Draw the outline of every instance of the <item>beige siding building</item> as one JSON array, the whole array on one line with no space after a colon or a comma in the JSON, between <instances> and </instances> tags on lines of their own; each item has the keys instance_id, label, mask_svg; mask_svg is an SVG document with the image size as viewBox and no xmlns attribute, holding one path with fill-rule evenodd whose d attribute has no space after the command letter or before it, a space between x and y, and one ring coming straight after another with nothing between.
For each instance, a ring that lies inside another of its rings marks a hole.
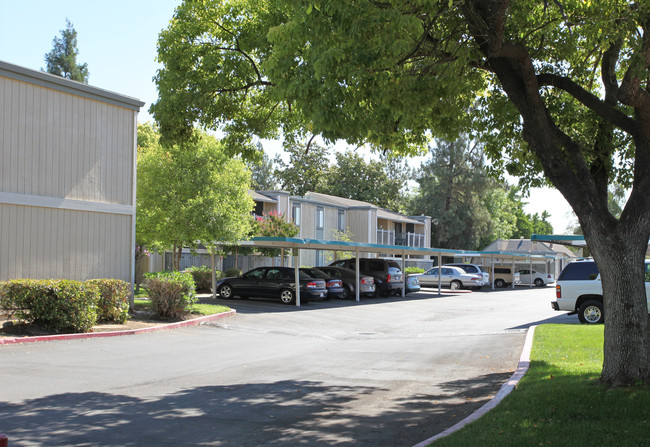
<instances>
[{"instance_id":1,"label":"beige siding building","mask_svg":"<svg viewBox=\"0 0 650 447\"><path fill-rule=\"evenodd\" d=\"M136 115L144 102L48 74L0 62L0 280L23 278L43 279L56 278L83 280L91 278L114 278L132 282L135 239Z\"/></svg>"},{"instance_id":2,"label":"beige siding building","mask_svg":"<svg viewBox=\"0 0 650 447\"><path fill-rule=\"evenodd\" d=\"M430 248L431 218L427 216L406 216L365 202L318 193L308 192L303 197L290 195L283 191L250 191L256 203L256 214L263 215L272 211L280 213L300 227L299 238L311 238L323 240L336 240L336 232L345 231L355 242L412 247L423 247ZM300 250L300 265L322 265L326 263L323 252L318 250Z\"/></svg>"}]
</instances>

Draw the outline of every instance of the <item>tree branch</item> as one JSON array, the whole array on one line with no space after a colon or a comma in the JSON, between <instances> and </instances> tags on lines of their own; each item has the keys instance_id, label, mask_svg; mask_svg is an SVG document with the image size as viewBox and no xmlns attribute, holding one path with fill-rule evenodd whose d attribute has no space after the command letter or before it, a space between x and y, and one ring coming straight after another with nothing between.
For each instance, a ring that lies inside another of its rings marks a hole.
<instances>
[{"instance_id":1,"label":"tree branch","mask_svg":"<svg viewBox=\"0 0 650 447\"><path fill-rule=\"evenodd\" d=\"M540 86L552 86L560 89L569 94L592 111L621 129L629 133L633 133L635 129L635 124L634 120L605 102L602 101L597 97L580 86L569 78L549 73L537 75L537 81Z\"/></svg>"}]
</instances>

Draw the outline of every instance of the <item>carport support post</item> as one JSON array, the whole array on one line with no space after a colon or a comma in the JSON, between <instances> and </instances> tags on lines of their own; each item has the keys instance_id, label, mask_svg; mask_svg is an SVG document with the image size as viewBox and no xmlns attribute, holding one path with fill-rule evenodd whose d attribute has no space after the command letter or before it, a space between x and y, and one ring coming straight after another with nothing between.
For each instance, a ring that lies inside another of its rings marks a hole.
<instances>
[{"instance_id":1,"label":"carport support post","mask_svg":"<svg viewBox=\"0 0 650 447\"><path fill-rule=\"evenodd\" d=\"M512 289L515 289L515 259L513 256L512 261Z\"/></svg>"},{"instance_id":2,"label":"carport support post","mask_svg":"<svg viewBox=\"0 0 650 447\"><path fill-rule=\"evenodd\" d=\"M495 279L494 281L495 276L494 257L492 256L490 256L491 262L491 287L493 291L495 288Z\"/></svg>"},{"instance_id":3,"label":"carport support post","mask_svg":"<svg viewBox=\"0 0 650 447\"><path fill-rule=\"evenodd\" d=\"M406 266L406 261L404 260L406 257L406 251L402 251L402 297L403 299L406 295L406 271L404 268L405 264Z\"/></svg>"},{"instance_id":4,"label":"carport support post","mask_svg":"<svg viewBox=\"0 0 650 447\"><path fill-rule=\"evenodd\" d=\"M212 291L212 298L216 300L216 273L215 268L216 270L215 259L215 247L213 246L210 251L211 261L211 279L212 287L211 285Z\"/></svg>"},{"instance_id":5,"label":"carport support post","mask_svg":"<svg viewBox=\"0 0 650 447\"><path fill-rule=\"evenodd\" d=\"M356 302L360 302L360 265L359 252L357 248L355 255L356 262L355 263L356 285L355 291L356 297Z\"/></svg>"},{"instance_id":6,"label":"carport support post","mask_svg":"<svg viewBox=\"0 0 650 447\"><path fill-rule=\"evenodd\" d=\"M529 285L531 289L533 285L532 262L532 258L533 257L529 258L529 275L530 273L529 280Z\"/></svg>"},{"instance_id":7,"label":"carport support post","mask_svg":"<svg viewBox=\"0 0 650 447\"><path fill-rule=\"evenodd\" d=\"M301 303L300 296L300 286L299 263L299 259L298 254L299 250L294 250L295 253L294 258L295 285L295 289L296 307L300 307Z\"/></svg>"},{"instance_id":8,"label":"carport support post","mask_svg":"<svg viewBox=\"0 0 650 447\"><path fill-rule=\"evenodd\" d=\"M439 252L437 260L438 268L438 296L441 296L441 265L442 257L440 253Z\"/></svg>"}]
</instances>

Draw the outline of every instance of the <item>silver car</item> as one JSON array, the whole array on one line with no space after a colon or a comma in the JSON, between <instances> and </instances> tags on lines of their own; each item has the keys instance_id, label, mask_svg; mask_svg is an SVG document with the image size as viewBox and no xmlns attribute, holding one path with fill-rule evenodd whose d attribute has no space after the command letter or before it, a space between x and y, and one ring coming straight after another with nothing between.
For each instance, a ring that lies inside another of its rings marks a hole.
<instances>
[{"instance_id":1,"label":"silver car","mask_svg":"<svg viewBox=\"0 0 650 447\"><path fill-rule=\"evenodd\" d=\"M469 274L457 267L449 266L440 266L441 274L441 284L443 287L447 287L453 290L464 288L478 288L485 285L481 274ZM430 287L438 287L438 273L439 267L433 267L424 273L413 275L417 277L421 286Z\"/></svg>"}]
</instances>

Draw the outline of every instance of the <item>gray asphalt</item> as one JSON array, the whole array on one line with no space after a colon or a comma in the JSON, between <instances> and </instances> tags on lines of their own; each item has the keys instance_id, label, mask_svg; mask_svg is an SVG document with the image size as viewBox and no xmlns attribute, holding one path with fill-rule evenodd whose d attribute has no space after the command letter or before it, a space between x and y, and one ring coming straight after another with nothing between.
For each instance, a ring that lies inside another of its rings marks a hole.
<instances>
[{"instance_id":1,"label":"gray asphalt","mask_svg":"<svg viewBox=\"0 0 650 447\"><path fill-rule=\"evenodd\" d=\"M9 435L10 446L297 446L413 446L459 421L490 399L516 368L528 326L545 322L576 322L577 318L552 311L553 287L439 296L421 292L407 297L344 302L309 303L298 309L272 301L252 300L226 302L238 312L237 316L204 326L132 336L0 346L1 377L0 432Z\"/></svg>"}]
</instances>

